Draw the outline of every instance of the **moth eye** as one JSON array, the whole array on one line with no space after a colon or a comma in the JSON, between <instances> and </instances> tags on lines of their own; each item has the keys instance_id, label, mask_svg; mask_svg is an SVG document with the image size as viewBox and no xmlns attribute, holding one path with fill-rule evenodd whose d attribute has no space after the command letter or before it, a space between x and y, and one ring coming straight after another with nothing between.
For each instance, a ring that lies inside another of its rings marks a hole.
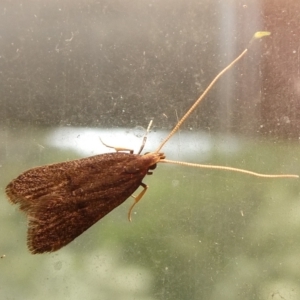
<instances>
[{"instance_id":1,"label":"moth eye","mask_svg":"<svg viewBox=\"0 0 300 300\"><path fill-rule=\"evenodd\" d=\"M153 170L156 169L157 165L158 164L155 164L151 166L150 165L149 170Z\"/></svg>"}]
</instances>

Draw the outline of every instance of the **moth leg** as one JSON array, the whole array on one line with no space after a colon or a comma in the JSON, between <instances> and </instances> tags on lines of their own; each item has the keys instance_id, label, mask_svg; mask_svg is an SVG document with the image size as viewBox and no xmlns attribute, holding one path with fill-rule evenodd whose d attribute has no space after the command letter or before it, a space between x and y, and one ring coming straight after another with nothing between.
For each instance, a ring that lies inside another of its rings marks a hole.
<instances>
[{"instance_id":1,"label":"moth leg","mask_svg":"<svg viewBox=\"0 0 300 300\"><path fill-rule=\"evenodd\" d=\"M134 206L139 202L146 192L148 188L149 187L145 184L143 183L139 184L143 187L143 190L136 196L132 195L133 199L134 197L134 202L131 206L128 212L128 219L131 223L131 213L133 209Z\"/></svg>"},{"instance_id":2,"label":"moth leg","mask_svg":"<svg viewBox=\"0 0 300 300\"><path fill-rule=\"evenodd\" d=\"M133 154L134 151L131 149L121 147L117 147L108 145L102 141L103 140L99 137L100 140L103 145L109 148L111 148L115 150L117 152L123 151L127 151L131 154Z\"/></svg>"}]
</instances>

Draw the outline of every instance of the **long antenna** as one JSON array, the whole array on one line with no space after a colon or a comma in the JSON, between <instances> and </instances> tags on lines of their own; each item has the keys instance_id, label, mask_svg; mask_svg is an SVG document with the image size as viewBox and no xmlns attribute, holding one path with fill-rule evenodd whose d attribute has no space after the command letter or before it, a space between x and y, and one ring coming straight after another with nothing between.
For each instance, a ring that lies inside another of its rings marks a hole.
<instances>
[{"instance_id":1,"label":"long antenna","mask_svg":"<svg viewBox=\"0 0 300 300\"><path fill-rule=\"evenodd\" d=\"M216 76L205 90L192 106L179 121L175 126L173 129L160 145L156 151L154 152L158 153L172 136L176 133L182 124L190 115L195 109L203 99L220 77L227 71L243 57L248 51L248 49L254 40L259 39L265 36L267 36L271 34L270 32L262 31L260 32L256 32L250 41L247 48L234 60L226 67Z\"/></svg>"},{"instance_id":2,"label":"long antenna","mask_svg":"<svg viewBox=\"0 0 300 300\"><path fill-rule=\"evenodd\" d=\"M299 178L299 176L298 175L290 174L264 174L246 170L244 169L230 167L224 166L211 165L199 164L184 162L163 159L158 162L163 163L167 163L181 165L193 167L211 169L223 170L228 171L232 171L240 173L242 173L258 177L269 178Z\"/></svg>"}]
</instances>

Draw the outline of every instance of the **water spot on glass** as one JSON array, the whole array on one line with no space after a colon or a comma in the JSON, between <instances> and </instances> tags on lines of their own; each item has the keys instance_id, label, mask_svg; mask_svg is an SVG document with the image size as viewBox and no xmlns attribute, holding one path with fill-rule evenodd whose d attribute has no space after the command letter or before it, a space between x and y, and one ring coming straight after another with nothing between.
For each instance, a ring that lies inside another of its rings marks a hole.
<instances>
[{"instance_id":1,"label":"water spot on glass","mask_svg":"<svg viewBox=\"0 0 300 300\"><path fill-rule=\"evenodd\" d=\"M290 122L290 120L288 116L284 116L283 118L282 116L283 121L287 124L291 123Z\"/></svg>"},{"instance_id":2,"label":"water spot on glass","mask_svg":"<svg viewBox=\"0 0 300 300\"><path fill-rule=\"evenodd\" d=\"M172 185L173 187L177 187L179 184L179 180L172 180Z\"/></svg>"},{"instance_id":3,"label":"water spot on glass","mask_svg":"<svg viewBox=\"0 0 300 300\"><path fill-rule=\"evenodd\" d=\"M146 131L145 128L144 128L141 126L137 126L133 129L133 133L136 137L140 138L143 137Z\"/></svg>"},{"instance_id":4,"label":"water spot on glass","mask_svg":"<svg viewBox=\"0 0 300 300\"><path fill-rule=\"evenodd\" d=\"M62 266L62 262L60 261L56 261L58 262L54 263L54 269L57 270L61 270Z\"/></svg>"}]
</instances>

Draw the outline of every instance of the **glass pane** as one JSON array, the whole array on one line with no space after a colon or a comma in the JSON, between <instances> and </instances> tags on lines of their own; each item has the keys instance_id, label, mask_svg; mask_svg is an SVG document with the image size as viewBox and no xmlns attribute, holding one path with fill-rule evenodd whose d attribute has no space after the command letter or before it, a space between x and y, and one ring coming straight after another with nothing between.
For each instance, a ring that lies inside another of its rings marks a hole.
<instances>
[{"instance_id":1,"label":"glass pane","mask_svg":"<svg viewBox=\"0 0 300 300\"><path fill-rule=\"evenodd\" d=\"M31 255L26 246L27 216L6 200L5 186L24 171L37 166L71 160L114 151L100 143L99 136L106 144L131 149L137 153L150 120L153 124L143 153L156 151L160 143L218 73L243 51L256 31L266 30L271 32L271 36L255 41L244 58L220 79L199 106L162 150L168 159L205 164L223 165L269 174L299 174L299 6L296 1L214 1L210 0L194 1L109 1L17 0L0 2L1 148L1 182L2 192L0 261L2 273L0 280L1 299L223 299L299 299L299 242L297 238L300 224L299 179L269 179L220 170L211 170L159 163L152 175L147 175L143 180L149 187L143 198L133 209L131 224L126 217L133 200L132 196L68 245L53 253ZM133 195L142 191L141 186Z\"/></svg>"}]
</instances>

